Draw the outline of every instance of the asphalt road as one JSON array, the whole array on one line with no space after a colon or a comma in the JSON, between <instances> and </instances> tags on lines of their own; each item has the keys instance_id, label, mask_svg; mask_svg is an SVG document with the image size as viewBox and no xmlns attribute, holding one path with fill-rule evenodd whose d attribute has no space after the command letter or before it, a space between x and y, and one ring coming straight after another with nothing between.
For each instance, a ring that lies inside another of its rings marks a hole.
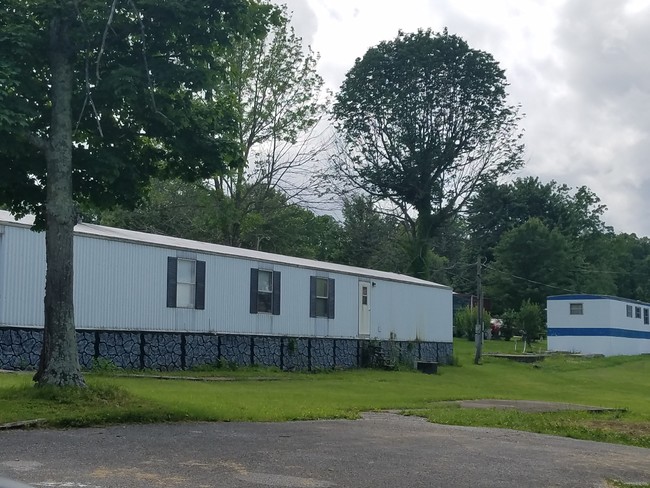
<instances>
[{"instance_id":1,"label":"asphalt road","mask_svg":"<svg viewBox=\"0 0 650 488\"><path fill-rule=\"evenodd\" d=\"M420 419L388 414L366 414L362 420L277 423L198 423L159 425L135 425L85 429L13 431L0 432L0 475L41 487L102 488L179 487L229 488L248 487L303 487L316 488L339 487L377 488L396 487L604 487L607 479L650 483L650 449L644 449L504 430L434 425Z\"/></svg>"}]
</instances>

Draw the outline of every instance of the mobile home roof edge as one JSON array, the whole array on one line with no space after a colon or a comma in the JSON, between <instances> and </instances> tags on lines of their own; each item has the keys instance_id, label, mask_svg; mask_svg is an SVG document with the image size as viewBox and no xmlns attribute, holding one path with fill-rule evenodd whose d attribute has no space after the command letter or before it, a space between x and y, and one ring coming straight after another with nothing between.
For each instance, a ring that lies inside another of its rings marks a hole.
<instances>
[{"instance_id":1,"label":"mobile home roof edge","mask_svg":"<svg viewBox=\"0 0 650 488\"><path fill-rule=\"evenodd\" d=\"M611 300L635 304L647 306L650 306L650 303L643 302L638 300L630 299L619 297L607 295L593 294L568 294L566 295L558 295L548 296L547 300L551 301L572 300Z\"/></svg>"},{"instance_id":2,"label":"mobile home roof edge","mask_svg":"<svg viewBox=\"0 0 650 488\"><path fill-rule=\"evenodd\" d=\"M452 289L445 285L416 278L406 275L320 261L234 247L168 236L85 223L75 225L75 234L92 238L111 240L158 247L171 248L207 254L234 257L272 263L333 272L383 280L406 283L443 289ZM17 220L7 211L0 210L0 224L30 228L34 222L34 216L26 216Z\"/></svg>"}]
</instances>

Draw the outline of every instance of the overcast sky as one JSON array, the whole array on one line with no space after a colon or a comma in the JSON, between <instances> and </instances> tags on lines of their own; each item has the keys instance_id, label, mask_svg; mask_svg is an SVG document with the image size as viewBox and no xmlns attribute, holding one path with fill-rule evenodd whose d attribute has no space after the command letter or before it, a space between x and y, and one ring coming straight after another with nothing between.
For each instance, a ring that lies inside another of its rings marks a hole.
<instances>
[{"instance_id":1,"label":"overcast sky","mask_svg":"<svg viewBox=\"0 0 650 488\"><path fill-rule=\"evenodd\" d=\"M490 52L506 71L512 102L521 104L524 118L527 166L519 175L534 175L545 181L555 180L573 187L585 185L592 189L609 208L604 220L616 230L650 237L650 214L646 186L650 183L646 163L650 147L650 0L300 0L275 0L286 5L294 12L293 23L298 34L321 55L319 70L331 90L336 91L356 59L381 41L395 38L399 29L410 33L422 27L440 31L445 27L466 40L470 47Z\"/></svg>"}]
</instances>

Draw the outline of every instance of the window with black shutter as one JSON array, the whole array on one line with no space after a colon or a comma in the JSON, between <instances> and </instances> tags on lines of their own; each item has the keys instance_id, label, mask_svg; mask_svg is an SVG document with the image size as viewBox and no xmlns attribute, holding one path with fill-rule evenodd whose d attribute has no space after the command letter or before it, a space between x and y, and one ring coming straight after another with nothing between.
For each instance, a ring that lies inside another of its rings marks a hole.
<instances>
[{"instance_id":1,"label":"window with black shutter","mask_svg":"<svg viewBox=\"0 0 650 488\"><path fill-rule=\"evenodd\" d=\"M205 295L206 265L205 261L199 261L192 259L168 257L167 270L167 307L172 308L182 308L205 309Z\"/></svg>"},{"instance_id":2,"label":"window with black shutter","mask_svg":"<svg viewBox=\"0 0 650 488\"><path fill-rule=\"evenodd\" d=\"M312 276L310 279L310 317L321 317L333 319L335 315L335 284L334 279L322 277Z\"/></svg>"},{"instance_id":3,"label":"window with black shutter","mask_svg":"<svg viewBox=\"0 0 650 488\"><path fill-rule=\"evenodd\" d=\"M250 293L250 313L269 313L275 315L280 315L280 299L281 275L279 271L275 271L253 268L251 268Z\"/></svg>"}]
</instances>

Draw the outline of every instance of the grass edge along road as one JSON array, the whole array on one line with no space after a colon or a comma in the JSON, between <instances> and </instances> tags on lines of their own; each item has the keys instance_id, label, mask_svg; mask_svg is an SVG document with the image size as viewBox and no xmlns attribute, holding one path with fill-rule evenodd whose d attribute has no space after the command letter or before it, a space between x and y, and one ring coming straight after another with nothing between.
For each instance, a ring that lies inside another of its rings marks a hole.
<instances>
[{"instance_id":1,"label":"grass edge along road","mask_svg":"<svg viewBox=\"0 0 650 488\"><path fill-rule=\"evenodd\" d=\"M607 358L585 358L566 356L553 356L540 363L524 364L487 357L482 365L472 365L473 350L470 342L457 340L454 345L459 366L440 367L438 375L426 375L412 371L355 370L314 373L284 373L265 369L228 371L223 369L191 372L192 376L226 376L234 381L190 381L118 376L113 372L86 375L90 388L82 391L33 388L30 374L0 374L0 423L39 418L46 419L44 425L54 427L81 426L136 422L141 423L176 421L281 421L335 418L357 418L362 411L393 409L424 417L433 422L457 425L507 428L650 448L650 403L646 400L650 387L650 356L623 356ZM592 413L577 412L528 413L511 410L485 410L465 409L446 402L451 400L487 398L565 402L625 409L621 412ZM494 341L486 344L486 350L506 352L514 346L510 343Z\"/></svg>"}]
</instances>

